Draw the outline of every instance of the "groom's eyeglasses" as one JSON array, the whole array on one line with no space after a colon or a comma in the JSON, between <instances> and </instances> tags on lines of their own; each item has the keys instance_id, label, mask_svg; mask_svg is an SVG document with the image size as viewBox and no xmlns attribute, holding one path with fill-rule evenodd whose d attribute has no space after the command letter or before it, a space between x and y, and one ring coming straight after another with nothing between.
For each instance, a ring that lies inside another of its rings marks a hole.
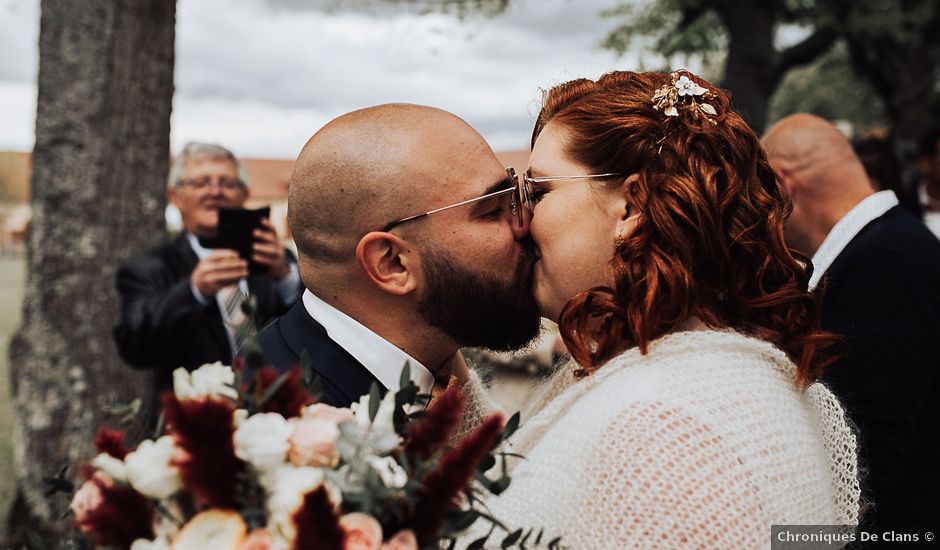
<instances>
[{"instance_id":1,"label":"groom's eyeglasses","mask_svg":"<svg viewBox=\"0 0 940 550\"><path fill-rule=\"evenodd\" d=\"M386 224L380 231L388 231L395 226L431 215L439 212L485 200L497 198L506 195L510 195L510 207L518 225L522 227L525 222L525 215L522 205L526 204L521 192L520 179L513 168L506 168L507 178L503 181L508 187L493 192L421 213L405 217Z\"/></svg>"},{"instance_id":2,"label":"groom's eyeglasses","mask_svg":"<svg viewBox=\"0 0 940 550\"><path fill-rule=\"evenodd\" d=\"M520 202L531 212L535 205L532 196L530 185L554 181L563 181L615 177L627 176L627 173L612 173L581 175L563 176L548 176L532 177L528 173L524 173L518 179ZM507 169L512 171L512 168Z\"/></svg>"}]
</instances>

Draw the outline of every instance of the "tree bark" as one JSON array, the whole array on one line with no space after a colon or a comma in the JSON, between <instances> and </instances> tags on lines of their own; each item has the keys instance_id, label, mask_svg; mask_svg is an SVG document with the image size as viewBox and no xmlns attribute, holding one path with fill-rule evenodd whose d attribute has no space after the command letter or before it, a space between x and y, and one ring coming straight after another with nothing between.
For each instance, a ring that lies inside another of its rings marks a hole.
<instances>
[{"instance_id":1,"label":"tree bark","mask_svg":"<svg viewBox=\"0 0 940 550\"><path fill-rule=\"evenodd\" d=\"M758 134L765 129L770 101L785 74L792 68L811 62L827 51L834 43L837 37L835 30L825 25L820 26L806 39L782 51L777 51L773 44L777 24L782 16L783 4L777 1L755 2L747 0L712 0L711 4L727 29L729 40L728 52L722 86L730 90L735 109Z\"/></svg>"},{"instance_id":2,"label":"tree bark","mask_svg":"<svg viewBox=\"0 0 940 550\"><path fill-rule=\"evenodd\" d=\"M10 528L30 528L45 537L57 536L70 527L70 520L62 517L68 499L46 497L43 477L52 476L66 465L75 466L93 456L92 435L103 419L103 407L149 396L149 379L123 366L112 342L111 329L117 317L118 300L114 286L115 269L124 259L162 236L169 151L169 120L172 101L176 0L43 0L41 5L39 91L31 190L32 219L28 240L28 276L23 305L23 321L9 348L15 412L14 429L14 466L18 493Z\"/></svg>"}]
</instances>

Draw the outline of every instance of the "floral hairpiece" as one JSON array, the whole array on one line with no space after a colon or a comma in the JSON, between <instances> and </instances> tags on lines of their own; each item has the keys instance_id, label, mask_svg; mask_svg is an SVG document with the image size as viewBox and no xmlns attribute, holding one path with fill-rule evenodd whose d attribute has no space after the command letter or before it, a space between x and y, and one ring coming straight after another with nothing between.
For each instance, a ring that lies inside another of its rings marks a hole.
<instances>
[{"instance_id":1,"label":"floral hairpiece","mask_svg":"<svg viewBox=\"0 0 940 550\"><path fill-rule=\"evenodd\" d=\"M711 100L717 97L715 93L699 85L689 78L687 74L680 75L681 70L671 73L671 83L658 88L652 98L655 110L662 110L666 116L675 117L679 116L678 106L684 107L692 114L693 118L703 118L714 124L718 124L712 117L718 115L714 106L704 101L700 102L697 98L704 100Z\"/></svg>"}]
</instances>

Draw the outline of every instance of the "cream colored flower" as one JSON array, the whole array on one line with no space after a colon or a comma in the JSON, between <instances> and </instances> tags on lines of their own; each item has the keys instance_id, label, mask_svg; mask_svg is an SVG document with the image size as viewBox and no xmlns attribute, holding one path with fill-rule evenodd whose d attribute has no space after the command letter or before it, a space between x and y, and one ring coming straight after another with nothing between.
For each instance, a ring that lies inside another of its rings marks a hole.
<instances>
[{"instance_id":1,"label":"cream colored flower","mask_svg":"<svg viewBox=\"0 0 940 550\"><path fill-rule=\"evenodd\" d=\"M376 457L370 457L368 460L369 465L378 473L384 485L389 488L396 489L404 487L408 480L407 472L391 457L386 457L382 458Z\"/></svg>"},{"instance_id":2,"label":"cream colored flower","mask_svg":"<svg viewBox=\"0 0 940 550\"><path fill-rule=\"evenodd\" d=\"M124 462L106 453L100 453L89 463L96 469L106 474L117 483L128 483L126 466Z\"/></svg>"},{"instance_id":3,"label":"cream colored flower","mask_svg":"<svg viewBox=\"0 0 940 550\"><path fill-rule=\"evenodd\" d=\"M199 513L188 522L174 538L172 544L172 550L239 550L246 537L247 527L243 519L237 512L230 510L211 509Z\"/></svg>"},{"instance_id":4,"label":"cream colored flower","mask_svg":"<svg viewBox=\"0 0 940 550\"><path fill-rule=\"evenodd\" d=\"M685 95L696 96L704 94L708 91L696 83L684 74L683 76L679 77L675 84L679 96L687 96Z\"/></svg>"},{"instance_id":5,"label":"cream colored flower","mask_svg":"<svg viewBox=\"0 0 940 550\"><path fill-rule=\"evenodd\" d=\"M288 440L293 431L287 420L277 413L264 413L253 415L242 421L235 432L233 441L236 456L249 463L263 473L268 472L283 465L287 458L287 454L290 446Z\"/></svg>"},{"instance_id":6,"label":"cream colored flower","mask_svg":"<svg viewBox=\"0 0 940 550\"><path fill-rule=\"evenodd\" d=\"M268 492L269 496L267 503L269 515L269 522L268 527L272 536L291 545L296 535L296 527L293 521L293 517L303 503L306 494L320 486L323 482L324 478L322 469L310 467L294 467L290 465L285 465L264 476L263 481Z\"/></svg>"},{"instance_id":7,"label":"cream colored flower","mask_svg":"<svg viewBox=\"0 0 940 550\"><path fill-rule=\"evenodd\" d=\"M409 529L406 529L398 532L385 543L381 547L382 550L418 550L418 546L416 537L413 531Z\"/></svg>"},{"instance_id":8,"label":"cream colored flower","mask_svg":"<svg viewBox=\"0 0 940 550\"><path fill-rule=\"evenodd\" d=\"M382 545L383 536L382 527L376 519L369 515L362 513L352 513L344 515L340 519L340 525L345 531L343 550L380 550Z\"/></svg>"},{"instance_id":9,"label":"cream colored flower","mask_svg":"<svg viewBox=\"0 0 940 550\"><path fill-rule=\"evenodd\" d=\"M132 542L129 550L170 550L170 546L168 541L162 537L158 537L153 540L142 539L138 539Z\"/></svg>"},{"instance_id":10,"label":"cream colored flower","mask_svg":"<svg viewBox=\"0 0 940 550\"><path fill-rule=\"evenodd\" d=\"M338 462L337 441L340 436L340 431L336 424L330 421L311 418L302 418L300 419L292 419L288 422L294 429L288 440L290 445L288 456L290 462L296 466L333 467Z\"/></svg>"},{"instance_id":11,"label":"cream colored flower","mask_svg":"<svg viewBox=\"0 0 940 550\"><path fill-rule=\"evenodd\" d=\"M235 380L234 373L230 367L223 365L219 362L211 364L206 364L189 373L185 368L179 368L173 371L174 393L179 400L196 399L207 397L215 397L219 396L234 399L238 399L238 393L234 386Z\"/></svg>"},{"instance_id":12,"label":"cream colored flower","mask_svg":"<svg viewBox=\"0 0 940 550\"><path fill-rule=\"evenodd\" d=\"M393 419L395 407L395 392L389 390L383 398L380 404L374 419L370 422L369 418L370 398L368 394L361 396L359 402L352 404L351 409L355 416L355 422L365 430L371 426L371 431L379 431L383 433L394 433L394 428Z\"/></svg>"},{"instance_id":13,"label":"cream colored flower","mask_svg":"<svg viewBox=\"0 0 940 550\"><path fill-rule=\"evenodd\" d=\"M305 418L329 421L337 425L346 422L354 420L354 413L348 408L337 408L325 404L317 403L309 406L304 409L302 415Z\"/></svg>"},{"instance_id":14,"label":"cream colored flower","mask_svg":"<svg viewBox=\"0 0 940 550\"><path fill-rule=\"evenodd\" d=\"M178 469L170 464L177 452L172 436L164 436L155 441L147 440L140 443L136 450L127 455L124 462L129 483L138 491L146 496L159 499L167 498L182 488L182 482Z\"/></svg>"}]
</instances>

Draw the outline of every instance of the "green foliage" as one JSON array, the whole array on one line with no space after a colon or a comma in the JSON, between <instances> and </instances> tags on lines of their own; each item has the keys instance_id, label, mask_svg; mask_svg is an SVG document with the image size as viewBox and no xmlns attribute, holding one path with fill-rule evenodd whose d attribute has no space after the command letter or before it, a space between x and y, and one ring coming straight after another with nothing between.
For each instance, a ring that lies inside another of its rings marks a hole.
<instances>
[{"instance_id":1,"label":"green foliage","mask_svg":"<svg viewBox=\"0 0 940 550\"><path fill-rule=\"evenodd\" d=\"M812 64L789 72L772 98L769 111L769 119L771 123L790 114L801 112L812 113L830 120L844 120L852 122L859 133L888 123L883 102L868 83L856 75L851 69L846 48L840 44Z\"/></svg>"}]
</instances>

